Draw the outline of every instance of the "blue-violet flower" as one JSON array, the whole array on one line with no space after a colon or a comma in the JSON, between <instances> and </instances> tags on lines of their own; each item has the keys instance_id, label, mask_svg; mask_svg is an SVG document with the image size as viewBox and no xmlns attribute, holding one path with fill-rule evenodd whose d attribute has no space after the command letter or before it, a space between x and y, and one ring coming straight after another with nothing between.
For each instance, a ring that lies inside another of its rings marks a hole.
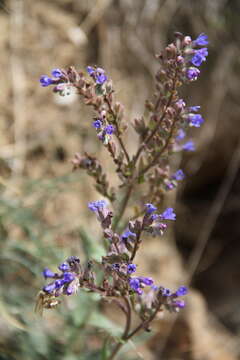
<instances>
[{"instance_id":1,"label":"blue-violet flower","mask_svg":"<svg viewBox=\"0 0 240 360\"><path fill-rule=\"evenodd\" d=\"M104 132L109 135L112 135L114 133L115 129L116 128L112 125L108 125L104 128Z\"/></svg>"},{"instance_id":2,"label":"blue-violet flower","mask_svg":"<svg viewBox=\"0 0 240 360\"><path fill-rule=\"evenodd\" d=\"M132 264L128 264L127 269L128 274L132 274L132 273L136 272L136 265L131 263Z\"/></svg>"},{"instance_id":3,"label":"blue-violet flower","mask_svg":"<svg viewBox=\"0 0 240 360\"><path fill-rule=\"evenodd\" d=\"M52 84L53 82L53 80L49 77L47 75L43 75L39 78L41 79L39 80L41 84L41 86L46 87Z\"/></svg>"},{"instance_id":4,"label":"blue-violet flower","mask_svg":"<svg viewBox=\"0 0 240 360\"><path fill-rule=\"evenodd\" d=\"M187 294L188 292L188 288L185 286L180 286L176 292L175 294L178 296L183 296Z\"/></svg>"},{"instance_id":5,"label":"blue-violet flower","mask_svg":"<svg viewBox=\"0 0 240 360\"><path fill-rule=\"evenodd\" d=\"M99 200L97 201L90 202L88 203L88 207L91 211L95 212L99 210L103 210L107 205L106 201L104 200Z\"/></svg>"},{"instance_id":6,"label":"blue-violet flower","mask_svg":"<svg viewBox=\"0 0 240 360\"><path fill-rule=\"evenodd\" d=\"M203 61L206 61L206 58L208 54L208 49L206 48L201 48L203 49L196 50L191 60L192 64L196 66L200 66Z\"/></svg>"},{"instance_id":7,"label":"blue-violet flower","mask_svg":"<svg viewBox=\"0 0 240 360\"><path fill-rule=\"evenodd\" d=\"M200 70L194 67L191 67L187 69L186 72L186 76L188 80L193 81L197 80L198 77L200 73Z\"/></svg>"},{"instance_id":8,"label":"blue-violet flower","mask_svg":"<svg viewBox=\"0 0 240 360\"><path fill-rule=\"evenodd\" d=\"M194 40L194 45L201 46L203 46L208 45L209 41L208 43L208 36L206 34L202 33L195 39L197 40Z\"/></svg>"},{"instance_id":9,"label":"blue-violet flower","mask_svg":"<svg viewBox=\"0 0 240 360\"><path fill-rule=\"evenodd\" d=\"M151 214L158 209L153 205L154 204L148 203L146 204L145 205L147 214Z\"/></svg>"},{"instance_id":10,"label":"blue-violet flower","mask_svg":"<svg viewBox=\"0 0 240 360\"><path fill-rule=\"evenodd\" d=\"M189 141L182 145L182 149L186 151L195 151L196 148L194 142L190 140L191 141Z\"/></svg>"},{"instance_id":11,"label":"blue-violet flower","mask_svg":"<svg viewBox=\"0 0 240 360\"><path fill-rule=\"evenodd\" d=\"M51 73L53 77L58 78L60 78L62 75L62 73L60 69L53 69Z\"/></svg>"},{"instance_id":12,"label":"blue-violet flower","mask_svg":"<svg viewBox=\"0 0 240 360\"><path fill-rule=\"evenodd\" d=\"M183 180L185 177L185 176L184 172L180 169L178 170L172 175L172 179L179 181Z\"/></svg>"},{"instance_id":13,"label":"blue-violet flower","mask_svg":"<svg viewBox=\"0 0 240 360\"><path fill-rule=\"evenodd\" d=\"M95 129L100 129L102 126L102 121L100 119L96 119L98 120L93 121L92 126L93 124L93 127L97 128Z\"/></svg>"},{"instance_id":14,"label":"blue-violet flower","mask_svg":"<svg viewBox=\"0 0 240 360\"><path fill-rule=\"evenodd\" d=\"M178 141L180 141L184 139L186 135L185 131L183 129L179 129L177 134L176 139Z\"/></svg>"},{"instance_id":15,"label":"blue-violet flower","mask_svg":"<svg viewBox=\"0 0 240 360\"><path fill-rule=\"evenodd\" d=\"M200 127L201 125L204 121L204 120L200 114L189 114L188 118L189 124L189 126L196 127Z\"/></svg>"},{"instance_id":16,"label":"blue-violet flower","mask_svg":"<svg viewBox=\"0 0 240 360\"><path fill-rule=\"evenodd\" d=\"M174 212L173 208L168 208L160 215L163 220L176 220L176 214Z\"/></svg>"},{"instance_id":17,"label":"blue-violet flower","mask_svg":"<svg viewBox=\"0 0 240 360\"><path fill-rule=\"evenodd\" d=\"M42 273L46 280L46 278L54 278L56 274L49 269L47 268L45 268Z\"/></svg>"}]
</instances>

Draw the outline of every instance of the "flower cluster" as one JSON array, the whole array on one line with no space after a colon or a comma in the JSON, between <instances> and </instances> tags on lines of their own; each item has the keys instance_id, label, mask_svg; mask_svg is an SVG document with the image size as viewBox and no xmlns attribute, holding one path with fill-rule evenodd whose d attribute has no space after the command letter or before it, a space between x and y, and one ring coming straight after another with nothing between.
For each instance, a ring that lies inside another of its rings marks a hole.
<instances>
[{"instance_id":1,"label":"flower cluster","mask_svg":"<svg viewBox=\"0 0 240 360\"><path fill-rule=\"evenodd\" d=\"M46 296L50 295L53 297L57 298L61 295L71 295L76 293L79 287L80 259L75 256L71 256L63 263L58 266L60 272L52 272L50 269L46 268L43 271L43 275L45 279L50 279L53 280L42 289Z\"/></svg>"},{"instance_id":2,"label":"flower cluster","mask_svg":"<svg viewBox=\"0 0 240 360\"><path fill-rule=\"evenodd\" d=\"M133 289L138 295L142 295L143 294L143 290L142 289L146 286L154 285L153 284L153 279L148 277L133 277L129 279L129 284L132 290Z\"/></svg>"},{"instance_id":3,"label":"flower cluster","mask_svg":"<svg viewBox=\"0 0 240 360\"><path fill-rule=\"evenodd\" d=\"M176 216L172 208L168 208L160 214L156 214L157 209L154 205L149 203L145 204L145 214L141 220L129 221L127 230L120 236L112 230L112 223L113 213L108 209L106 200L99 200L87 203L89 210L95 213L102 227L104 236L108 241L109 245L109 249L106 255L98 265L106 275L110 275L118 281L114 288L109 283L106 288L106 281L103 281L104 285L95 283L95 276L86 276L86 270L88 267L84 270L80 264L80 260L75 256L71 256L63 263L58 266L60 272L54 272L47 268L42 272L45 279L53 280L41 289L45 294L57 298L61 295L70 295L75 294L80 287L97 290L106 296L108 295L112 296L126 291L130 294L135 293L139 295L143 295L143 289L147 286L153 286L153 279L148 277L138 276L131 276L137 269L137 265L132 262L134 258L142 240L141 237L144 232L148 232L154 235L158 234L162 235L167 226L162 220L175 220Z\"/></svg>"},{"instance_id":4,"label":"flower cluster","mask_svg":"<svg viewBox=\"0 0 240 360\"><path fill-rule=\"evenodd\" d=\"M92 124L95 129L96 129L98 137L104 144L108 144L111 138L111 135L116 131L115 126L106 122L105 111L102 111L101 116L102 116L101 119L98 119L94 120Z\"/></svg>"},{"instance_id":5,"label":"flower cluster","mask_svg":"<svg viewBox=\"0 0 240 360\"><path fill-rule=\"evenodd\" d=\"M58 82L58 81L61 77L63 75L61 70L59 69L53 69L51 73L51 75L56 79L53 79L46 75L42 75L40 78L40 80L41 86L46 87L50 85L52 85Z\"/></svg>"},{"instance_id":6,"label":"flower cluster","mask_svg":"<svg viewBox=\"0 0 240 360\"><path fill-rule=\"evenodd\" d=\"M186 303L180 298L188 293L186 286L180 286L174 293L165 287L156 285L152 278L136 274L138 267L134 260L144 238L148 235L161 236L166 232L169 222L177 220L174 209L170 207L159 213L158 210L162 205L165 193L176 188L179 182L183 181L185 175L182 169L171 169L170 157L180 151L195 151L195 143L191 140L184 140L189 128L198 128L205 122L199 111L201 106L187 106L179 94L178 87L184 84L190 84L198 79L200 72L199 68L208 55L208 36L202 33L194 40L180 33L175 33L175 41L157 56L160 66L156 76L156 91L152 101L146 101L146 110L143 116L134 120L133 127L139 138L139 143L132 155L127 148L123 134L127 130L129 121L124 120L123 106L115 100L112 82L105 73L105 70L99 67L87 66L87 75L71 66L66 70L53 69L51 78L46 75L41 76L40 83L45 87L53 84L53 91L64 96L72 88L87 105L92 107L94 112L92 125L98 137L107 150L115 165L119 183L115 188L110 187L100 161L87 153L83 156L77 153L72 161L74 170L83 168L95 181L95 186L98 192L108 199L89 202L88 207L96 216L102 229L103 241L106 247L106 253L100 260L90 259L83 266L74 255L59 266L59 272L55 273L48 269L43 270L44 277L52 281L41 289L39 300L43 308L51 308L58 304L60 295L72 295L80 288L100 294L103 299L116 302L126 316L126 327L121 339L110 357L112 359L125 341L129 339L141 329L149 330L149 325L159 312L165 309L171 312L180 310ZM131 332L131 311L137 312L142 322ZM134 212L128 222L125 215L126 210L133 201L133 194L138 194L137 205L134 197ZM140 191L141 183L145 183L144 192ZM111 205L115 211L108 210ZM102 277L97 276L100 270Z\"/></svg>"},{"instance_id":7,"label":"flower cluster","mask_svg":"<svg viewBox=\"0 0 240 360\"><path fill-rule=\"evenodd\" d=\"M105 70L101 68L96 68L89 66L88 65L87 70L88 74L93 78L97 85L103 85L107 80L108 79L105 73Z\"/></svg>"},{"instance_id":8,"label":"flower cluster","mask_svg":"<svg viewBox=\"0 0 240 360\"><path fill-rule=\"evenodd\" d=\"M168 208L160 214L156 214L157 207L150 203L145 204L145 214L141 220L129 221L128 228L121 236L112 230L112 222L113 214L108 208L106 200L99 200L88 203L88 208L96 214L103 230L104 237L108 240L109 248L106 254L100 262L95 261L96 269L91 262L81 266L79 257L73 256L69 257L66 261L58 266L59 272L54 272L46 267L43 271L44 278L52 281L43 287L40 293L38 302L41 302L43 308L51 308L56 306L60 302L59 295L70 295L74 294L81 288L99 293L105 298L111 297L132 296L135 303L139 302L142 304L141 309L141 313L150 311L146 305L151 297L151 310L160 309L164 307L170 311L177 311L184 306L184 301L177 298L186 294L188 289L182 285L175 293L171 293L168 289L155 285L152 278L143 276L133 276L137 269L137 265L133 263L138 248L141 242L141 236L144 231L153 233L152 229L157 227L155 223L159 220L175 220L176 216L172 208ZM103 279L100 283L96 280L100 268L104 275ZM163 231L165 223L161 224ZM113 281L108 281L112 278Z\"/></svg>"},{"instance_id":9,"label":"flower cluster","mask_svg":"<svg viewBox=\"0 0 240 360\"><path fill-rule=\"evenodd\" d=\"M186 286L181 286L176 290L178 291L173 292L169 289L162 286L160 286L152 285L150 291L149 291L145 294L143 294L142 299L142 304L143 308L145 311L153 306L160 301L161 301L162 305L162 307L171 312L177 312L185 307L185 301L178 297L185 296L188 292L188 290Z\"/></svg>"}]
</instances>

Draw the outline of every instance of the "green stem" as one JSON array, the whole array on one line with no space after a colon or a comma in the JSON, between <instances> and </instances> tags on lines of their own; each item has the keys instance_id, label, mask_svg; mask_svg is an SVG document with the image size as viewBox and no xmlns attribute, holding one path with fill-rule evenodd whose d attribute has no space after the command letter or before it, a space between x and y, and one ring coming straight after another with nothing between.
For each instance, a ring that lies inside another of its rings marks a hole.
<instances>
[{"instance_id":1,"label":"green stem","mask_svg":"<svg viewBox=\"0 0 240 360\"><path fill-rule=\"evenodd\" d=\"M130 198L133 189L133 185L135 184L131 183L133 184L129 184L129 185L121 203L118 216L116 217L112 227L113 231L114 231L118 228L118 224L119 224L123 216Z\"/></svg>"}]
</instances>

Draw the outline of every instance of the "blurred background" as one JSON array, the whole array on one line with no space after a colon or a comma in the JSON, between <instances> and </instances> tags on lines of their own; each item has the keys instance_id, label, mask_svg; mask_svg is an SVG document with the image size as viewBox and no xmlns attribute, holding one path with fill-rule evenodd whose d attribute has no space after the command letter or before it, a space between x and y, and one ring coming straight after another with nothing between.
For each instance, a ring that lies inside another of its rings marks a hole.
<instances>
[{"instance_id":1,"label":"blurred background","mask_svg":"<svg viewBox=\"0 0 240 360\"><path fill-rule=\"evenodd\" d=\"M204 31L210 38L208 62L201 65L201 78L181 91L188 105L201 105L205 123L201 129L195 129L192 134L198 150L177 160L187 176L186 182L165 201L176 208L177 222L165 239L147 239L138 260L142 272L171 289L187 280L191 281L191 291L187 298L187 308L178 316L168 315L156 322L154 334L137 337L137 346L130 344L123 355L125 359L204 360L234 360L240 358L240 259L240 227L239 223L240 203L240 99L240 41L240 2L236 0L201 0L197 1L155 0L0 0L0 64L1 68L0 125L0 319L0 360L43 360L47 359L80 360L99 359L100 340L107 333L117 332L122 318L108 305L97 306L98 298L82 293L69 299L56 310L46 311L43 318L36 317L33 310L37 293L44 283L40 272L47 266L53 269L69 255L78 254L82 258L102 253L98 237L100 230L94 218L89 216L86 203L99 197L93 189L93 184L84 172L72 172L71 160L75 152L88 152L99 155L106 169L112 172L112 165L91 126L91 110L82 105L76 96L61 98L39 84L40 75L49 74L52 68L64 68L73 65L80 69L96 64L106 69L108 75L113 79L117 98L124 104L127 119L133 119L143 112L145 99L152 96L157 63L154 55L173 40L173 33L177 30L194 38ZM129 134L125 141L133 148Z\"/></svg>"}]
</instances>

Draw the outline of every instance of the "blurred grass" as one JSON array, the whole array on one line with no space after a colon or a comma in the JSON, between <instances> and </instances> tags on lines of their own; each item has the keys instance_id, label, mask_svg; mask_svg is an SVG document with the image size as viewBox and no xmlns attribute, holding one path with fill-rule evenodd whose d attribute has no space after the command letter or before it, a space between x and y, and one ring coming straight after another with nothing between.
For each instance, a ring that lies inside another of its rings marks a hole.
<instances>
[{"instance_id":1,"label":"blurred grass","mask_svg":"<svg viewBox=\"0 0 240 360\"><path fill-rule=\"evenodd\" d=\"M43 284L41 272L46 265L53 269L67 257L72 254L73 249L79 247L75 245L57 244L56 237L61 233L72 234L75 243L82 239L82 251L80 255L82 261L92 257L98 259L104 252L103 247L96 240L91 239L79 224L79 229L73 223L68 230L63 222L52 226L42 215L47 202L53 201L55 196L61 191L68 192L75 190L74 185L82 180L82 174L76 173L42 181L38 180L31 181L27 180L21 185L21 196L16 197L6 196L3 191L0 201L0 236L1 242L0 269L2 280L1 291L0 314L3 324L8 328L4 345L11 345L13 352L8 354L9 358L40 359L58 358L65 359L65 352L67 353L66 358L78 359L74 354L70 355L68 350L77 346L77 352L84 348L88 331L84 330L87 321L89 328L101 328L112 335L119 334L119 328L98 311L99 297L94 294L88 294L83 291L73 299L69 299L70 307L66 309L64 303L59 310L45 311L42 321L33 314L34 305L33 301L37 293ZM53 328L49 331L49 321ZM30 200L34 195L34 201ZM60 322L61 326L55 325ZM26 205L30 201L31 205Z\"/></svg>"}]
</instances>

